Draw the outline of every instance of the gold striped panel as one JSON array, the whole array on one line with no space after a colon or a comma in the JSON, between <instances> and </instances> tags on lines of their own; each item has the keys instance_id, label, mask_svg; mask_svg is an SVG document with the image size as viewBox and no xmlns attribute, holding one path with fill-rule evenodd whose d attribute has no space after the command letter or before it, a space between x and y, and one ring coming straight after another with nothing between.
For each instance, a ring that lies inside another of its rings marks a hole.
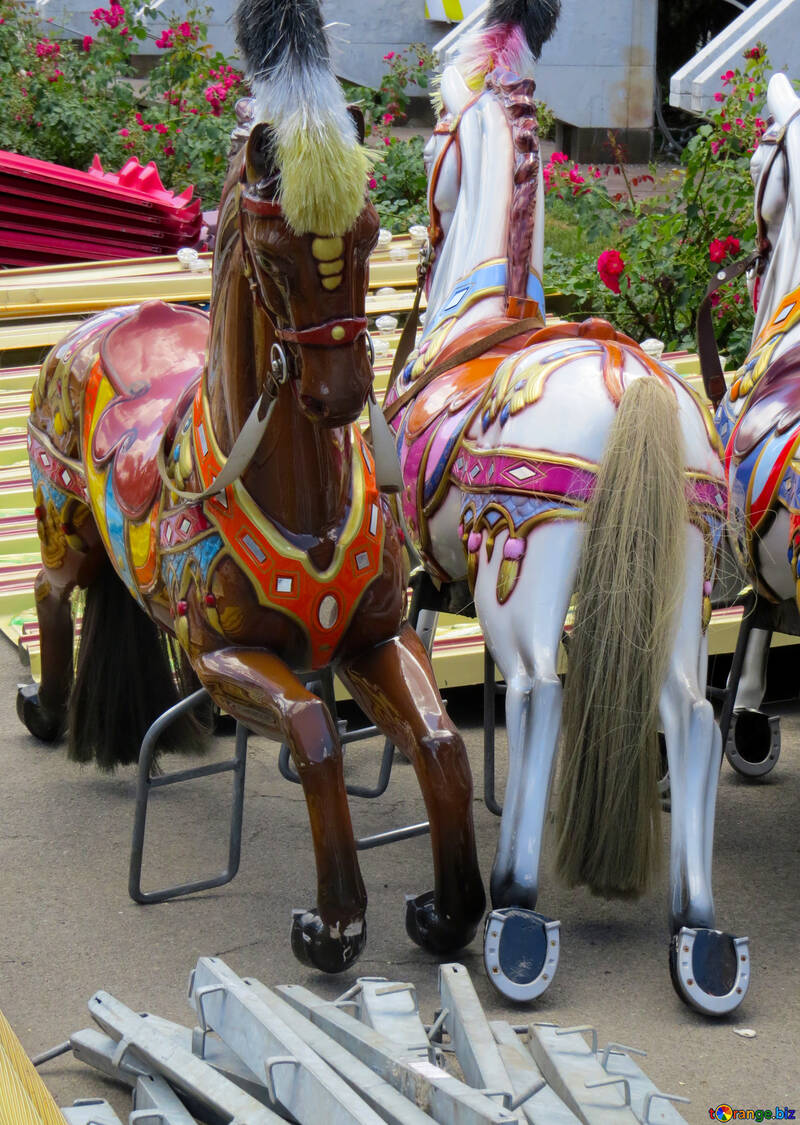
<instances>
[{"instance_id":1,"label":"gold striped panel","mask_svg":"<svg viewBox=\"0 0 800 1125\"><path fill-rule=\"evenodd\" d=\"M19 1040L4 1015L0 1011L0 1120L3 1125L26 1125L30 1121L35 1125L65 1125L65 1120L52 1096L25 1052Z\"/></svg>"}]
</instances>

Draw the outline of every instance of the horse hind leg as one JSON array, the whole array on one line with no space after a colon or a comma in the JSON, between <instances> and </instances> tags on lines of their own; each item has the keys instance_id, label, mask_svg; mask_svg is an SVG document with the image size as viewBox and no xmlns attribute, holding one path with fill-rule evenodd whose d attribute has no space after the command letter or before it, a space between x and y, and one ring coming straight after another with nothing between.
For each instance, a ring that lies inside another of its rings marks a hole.
<instances>
[{"instance_id":1,"label":"horse hind leg","mask_svg":"<svg viewBox=\"0 0 800 1125\"><path fill-rule=\"evenodd\" d=\"M670 896L669 916L672 935L670 962L672 980L681 998L708 1015L723 1015L737 1008L749 982L749 955L745 941L715 930L715 913L711 882L714 821L722 738L710 704L706 699L700 665L706 649L701 637L701 606L703 575L703 543L699 532L690 526L688 533L685 585L669 667L661 693L659 706L667 747L671 793Z\"/></svg>"},{"instance_id":2,"label":"horse hind leg","mask_svg":"<svg viewBox=\"0 0 800 1125\"><path fill-rule=\"evenodd\" d=\"M550 985L557 966L559 949L558 924L535 912L538 897L539 869L561 721L562 689L557 670L559 644L573 588L584 528L577 520L552 522L531 532L513 593L502 605L496 597L504 543L498 538L491 561L481 555L475 590L476 607L487 641L507 683L506 707L509 754L509 771L498 843L491 879L492 912L487 923L484 952L489 978L504 995L516 1001L531 1001Z\"/></svg>"},{"instance_id":3,"label":"horse hind leg","mask_svg":"<svg viewBox=\"0 0 800 1125\"><path fill-rule=\"evenodd\" d=\"M87 508L74 508L68 523L56 522L43 510L39 530L45 564L35 578L34 591L40 639L41 665L40 683L19 685L17 697L17 713L22 722L35 737L44 742L56 742L64 733L73 678L73 654L74 636L71 596L76 587L86 588L107 560ZM80 535L74 526L80 524Z\"/></svg>"}]
</instances>

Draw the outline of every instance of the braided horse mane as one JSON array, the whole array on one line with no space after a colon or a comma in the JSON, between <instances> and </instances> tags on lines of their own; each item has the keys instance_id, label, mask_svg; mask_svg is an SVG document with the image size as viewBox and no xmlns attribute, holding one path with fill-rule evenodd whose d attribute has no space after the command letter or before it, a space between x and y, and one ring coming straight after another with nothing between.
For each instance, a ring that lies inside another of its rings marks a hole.
<instances>
[{"instance_id":1,"label":"braided horse mane","mask_svg":"<svg viewBox=\"0 0 800 1125\"><path fill-rule=\"evenodd\" d=\"M510 126L514 153L513 186L507 244L508 272L507 289L508 295L525 294L532 249L539 181L540 157L537 116L534 98L535 84L532 78L520 77L508 71L496 69L486 78L486 88L495 94L500 102Z\"/></svg>"}]
</instances>

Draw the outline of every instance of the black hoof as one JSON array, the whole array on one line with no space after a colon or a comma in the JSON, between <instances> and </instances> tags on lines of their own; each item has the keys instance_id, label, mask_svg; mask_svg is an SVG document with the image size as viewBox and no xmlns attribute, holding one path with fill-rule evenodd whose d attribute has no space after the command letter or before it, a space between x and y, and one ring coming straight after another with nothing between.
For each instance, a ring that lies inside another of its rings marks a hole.
<instances>
[{"instance_id":1,"label":"black hoof","mask_svg":"<svg viewBox=\"0 0 800 1125\"><path fill-rule=\"evenodd\" d=\"M19 685L16 702L17 715L34 737L45 742L56 742L64 732L67 718L63 712L55 713L45 708L40 702L38 694L38 688L35 683Z\"/></svg>"},{"instance_id":2,"label":"black hoof","mask_svg":"<svg viewBox=\"0 0 800 1125\"><path fill-rule=\"evenodd\" d=\"M748 940L710 929L683 927L672 939L670 945L670 975L674 987L681 999L705 1015L724 1016L735 1010L741 1003L748 989L750 976L750 962Z\"/></svg>"},{"instance_id":3,"label":"black hoof","mask_svg":"<svg viewBox=\"0 0 800 1125\"><path fill-rule=\"evenodd\" d=\"M323 922L315 909L294 911L290 935L292 952L302 964L326 973L335 974L343 971L355 963L366 945L366 921L362 920L350 925L344 935L339 934Z\"/></svg>"},{"instance_id":4,"label":"black hoof","mask_svg":"<svg viewBox=\"0 0 800 1125\"><path fill-rule=\"evenodd\" d=\"M475 923L462 919L457 921L441 916L434 904L434 892L430 891L415 897L406 896L406 928L408 935L414 943L434 954L451 954L463 948L471 942L475 936L483 910Z\"/></svg>"},{"instance_id":5,"label":"black hoof","mask_svg":"<svg viewBox=\"0 0 800 1125\"><path fill-rule=\"evenodd\" d=\"M511 907L493 911L487 918L484 933L484 962L489 980L502 995L515 1002L528 1002L538 997L549 987L557 970L560 950L559 923L532 910Z\"/></svg>"}]
</instances>

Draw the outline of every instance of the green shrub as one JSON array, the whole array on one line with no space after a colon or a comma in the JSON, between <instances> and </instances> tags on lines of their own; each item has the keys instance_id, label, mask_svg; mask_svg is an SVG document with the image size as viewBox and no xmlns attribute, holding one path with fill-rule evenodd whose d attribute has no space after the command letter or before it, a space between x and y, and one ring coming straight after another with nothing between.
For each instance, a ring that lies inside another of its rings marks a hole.
<instances>
[{"instance_id":1,"label":"green shrub","mask_svg":"<svg viewBox=\"0 0 800 1125\"><path fill-rule=\"evenodd\" d=\"M754 240L753 191L748 162L766 125L762 116L769 64L762 44L745 52L743 69L731 70L721 76L722 89L715 95L715 108L684 150L674 189L643 201L636 198L637 183L625 178L625 191L610 197L602 170L584 169L557 152L545 169L548 209L555 200L559 216L569 207L577 236L588 248L565 251L550 247L545 249L545 282L575 296L578 312L604 316L620 329L638 338L657 336L671 349L695 349L694 320L714 267L750 250ZM752 314L743 280L720 291L715 310L715 326L720 346L736 364L747 354L752 328ZM626 175L621 153L617 152L617 172Z\"/></svg>"}]
</instances>

